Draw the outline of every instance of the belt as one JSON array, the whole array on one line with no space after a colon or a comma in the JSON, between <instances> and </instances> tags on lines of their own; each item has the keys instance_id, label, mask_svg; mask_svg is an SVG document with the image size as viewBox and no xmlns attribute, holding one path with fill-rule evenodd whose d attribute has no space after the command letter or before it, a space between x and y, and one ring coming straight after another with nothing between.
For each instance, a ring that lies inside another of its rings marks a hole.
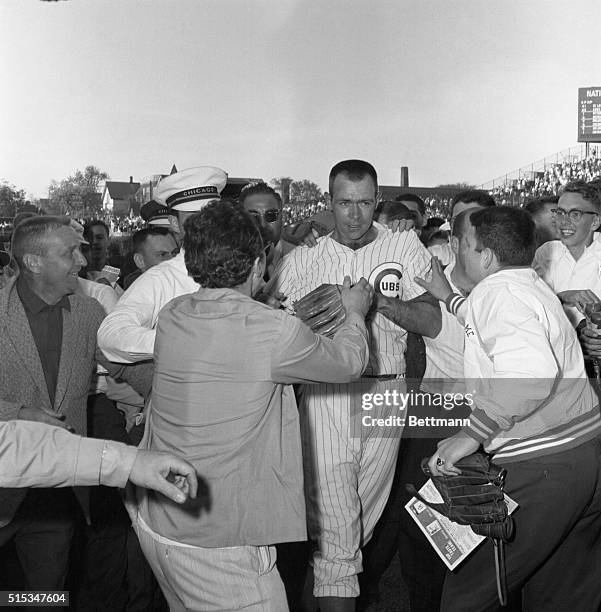
<instances>
[{"instance_id":1,"label":"belt","mask_svg":"<svg viewBox=\"0 0 601 612\"><path fill-rule=\"evenodd\" d=\"M382 380L387 380L404 379L406 374L402 373L404 374L374 375L370 375L364 374L361 378L366 378Z\"/></svg>"}]
</instances>

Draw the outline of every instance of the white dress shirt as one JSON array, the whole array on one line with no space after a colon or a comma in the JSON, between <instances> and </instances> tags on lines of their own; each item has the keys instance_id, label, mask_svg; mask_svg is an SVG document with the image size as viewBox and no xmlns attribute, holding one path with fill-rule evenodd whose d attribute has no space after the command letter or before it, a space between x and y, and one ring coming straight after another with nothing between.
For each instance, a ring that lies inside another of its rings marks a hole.
<instances>
[{"instance_id":1,"label":"white dress shirt","mask_svg":"<svg viewBox=\"0 0 601 612\"><path fill-rule=\"evenodd\" d=\"M556 294L563 291L588 289L594 292L601 299L601 235L596 233L592 242L584 251L581 257L576 261L566 246L559 240L547 242L537 249L533 263L534 268L553 290ZM574 328L584 318L583 314L574 307L564 305L564 309Z\"/></svg>"}]
</instances>

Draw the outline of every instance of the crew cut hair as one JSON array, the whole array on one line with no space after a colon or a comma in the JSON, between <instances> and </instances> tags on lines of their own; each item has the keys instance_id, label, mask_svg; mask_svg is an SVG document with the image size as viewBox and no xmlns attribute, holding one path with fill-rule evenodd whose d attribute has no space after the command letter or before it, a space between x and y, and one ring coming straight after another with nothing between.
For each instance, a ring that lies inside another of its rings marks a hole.
<instances>
[{"instance_id":1,"label":"crew cut hair","mask_svg":"<svg viewBox=\"0 0 601 612\"><path fill-rule=\"evenodd\" d=\"M247 197L258 194L263 194L272 195L276 200L279 208L282 204L282 199L279 193L269 185L263 181L250 182L242 188L238 200L241 205Z\"/></svg>"},{"instance_id":2,"label":"crew cut hair","mask_svg":"<svg viewBox=\"0 0 601 612\"><path fill-rule=\"evenodd\" d=\"M461 202L466 203L475 203L484 208L497 206L494 199L488 192L481 190L465 190L456 194L452 199L450 207L450 212L451 216L456 205Z\"/></svg>"},{"instance_id":3,"label":"crew cut hair","mask_svg":"<svg viewBox=\"0 0 601 612\"><path fill-rule=\"evenodd\" d=\"M494 253L502 266L531 266L536 249L535 225L529 213L520 208L505 206L496 206L473 211L464 211L470 213L470 221L475 230L478 251L488 248Z\"/></svg>"},{"instance_id":4,"label":"crew cut hair","mask_svg":"<svg viewBox=\"0 0 601 612\"><path fill-rule=\"evenodd\" d=\"M169 228L165 226L149 226L149 227L139 230L133 234L132 240L133 246L133 253L139 253L146 240L151 236L167 236L172 234Z\"/></svg>"},{"instance_id":5,"label":"crew cut hair","mask_svg":"<svg viewBox=\"0 0 601 612\"><path fill-rule=\"evenodd\" d=\"M44 256L47 250L47 237L58 229L70 225L70 220L68 217L56 216L35 216L21 221L16 227L12 235L11 248L13 257L21 269L23 269L23 261L24 255L29 254Z\"/></svg>"},{"instance_id":6,"label":"crew cut hair","mask_svg":"<svg viewBox=\"0 0 601 612\"><path fill-rule=\"evenodd\" d=\"M361 181L367 176L371 177L375 186L375 193L377 196L378 190L378 182L376 170L370 163L363 160L353 159L349 159L339 162L333 166L329 175L329 185L328 185L330 196L333 196L333 187L335 179L338 175L344 175L352 181L357 182Z\"/></svg>"}]
</instances>

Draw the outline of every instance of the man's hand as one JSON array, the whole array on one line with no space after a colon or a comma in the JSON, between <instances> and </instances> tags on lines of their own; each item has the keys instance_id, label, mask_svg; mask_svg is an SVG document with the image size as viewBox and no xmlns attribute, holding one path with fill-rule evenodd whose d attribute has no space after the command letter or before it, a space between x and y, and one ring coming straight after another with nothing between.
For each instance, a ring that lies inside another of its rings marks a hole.
<instances>
[{"instance_id":1,"label":"man's hand","mask_svg":"<svg viewBox=\"0 0 601 612\"><path fill-rule=\"evenodd\" d=\"M585 314L585 309L587 304L592 304L601 302L601 300L593 291L586 289L580 290L568 290L558 293L557 296L564 305L575 307L582 313Z\"/></svg>"},{"instance_id":2,"label":"man's hand","mask_svg":"<svg viewBox=\"0 0 601 612\"><path fill-rule=\"evenodd\" d=\"M282 303L286 300L286 296L280 292L276 292L272 294L265 293L263 289L259 293L255 294L254 298L255 300L270 306L275 309L279 309L282 308Z\"/></svg>"},{"instance_id":3,"label":"man's hand","mask_svg":"<svg viewBox=\"0 0 601 612\"><path fill-rule=\"evenodd\" d=\"M365 278L361 278L351 289L351 280L349 276L345 276L343 286L341 293L341 300L347 314L354 312L358 314L364 319L371 306L374 292L372 287Z\"/></svg>"},{"instance_id":4,"label":"man's hand","mask_svg":"<svg viewBox=\"0 0 601 612\"><path fill-rule=\"evenodd\" d=\"M22 406L18 413L17 418L21 420L32 421L42 423L53 426L58 427L72 431L72 430L65 422L65 416L43 410L38 408Z\"/></svg>"},{"instance_id":5,"label":"man's hand","mask_svg":"<svg viewBox=\"0 0 601 612\"><path fill-rule=\"evenodd\" d=\"M580 331L579 338L585 354L592 357L601 357L601 337L598 331L592 329L586 326L583 326Z\"/></svg>"},{"instance_id":6,"label":"man's hand","mask_svg":"<svg viewBox=\"0 0 601 612\"><path fill-rule=\"evenodd\" d=\"M164 453L139 450L128 479L135 485L157 491L174 501L178 503L184 503L187 497L196 498L198 482L196 473L193 466L187 462L169 453Z\"/></svg>"},{"instance_id":7,"label":"man's hand","mask_svg":"<svg viewBox=\"0 0 601 612\"><path fill-rule=\"evenodd\" d=\"M312 227L309 232L305 235L301 241L301 245L307 246L311 248L317 245L317 238L319 238L319 233Z\"/></svg>"},{"instance_id":8,"label":"man's hand","mask_svg":"<svg viewBox=\"0 0 601 612\"><path fill-rule=\"evenodd\" d=\"M431 279L428 281L424 279L417 277L414 279L416 283L427 291L437 299L444 302L448 296L452 294L453 290L444 273L440 260L436 257L432 257L431 262Z\"/></svg>"},{"instance_id":9,"label":"man's hand","mask_svg":"<svg viewBox=\"0 0 601 612\"><path fill-rule=\"evenodd\" d=\"M461 474L460 470L454 466L457 461L477 451L480 445L477 441L463 433L460 432L439 442L437 450L429 460L428 465L430 471L434 476L445 475L449 476Z\"/></svg>"},{"instance_id":10,"label":"man's hand","mask_svg":"<svg viewBox=\"0 0 601 612\"><path fill-rule=\"evenodd\" d=\"M415 229L415 224L413 219L395 219L390 221L387 225L393 232L397 232L399 233L413 229Z\"/></svg>"}]
</instances>

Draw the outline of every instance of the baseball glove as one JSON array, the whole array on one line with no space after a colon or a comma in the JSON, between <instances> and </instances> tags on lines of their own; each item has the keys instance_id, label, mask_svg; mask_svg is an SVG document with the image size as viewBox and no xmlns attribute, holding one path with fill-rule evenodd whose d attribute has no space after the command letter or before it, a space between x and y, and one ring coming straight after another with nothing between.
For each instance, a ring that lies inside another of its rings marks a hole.
<instances>
[{"instance_id":1,"label":"baseball glove","mask_svg":"<svg viewBox=\"0 0 601 612\"><path fill-rule=\"evenodd\" d=\"M328 337L332 337L343 323L345 318L345 311L341 299L341 286L333 284L323 284L318 287L294 303L294 307L295 315L311 328L314 332Z\"/></svg>"},{"instance_id":2,"label":"baseball glove","mask_svg":"<svg viewBox=\"0 0 601 612\"><path fill-rule=\"evenodd\" d=\"M433 476L428 469L428 458L422 460L422 469L426 475L430 476L442 499L442 503L432 503L423 499L411 484L407 489L425 504L457 523L470 526L475 533L506 541L510 539L513 533L513 521L509 515L504 498L503 489L506 470L494 464L486 454L475 453L462 459L455 464L463 473L453 476Z\"/></svg>"}]
</instances>

